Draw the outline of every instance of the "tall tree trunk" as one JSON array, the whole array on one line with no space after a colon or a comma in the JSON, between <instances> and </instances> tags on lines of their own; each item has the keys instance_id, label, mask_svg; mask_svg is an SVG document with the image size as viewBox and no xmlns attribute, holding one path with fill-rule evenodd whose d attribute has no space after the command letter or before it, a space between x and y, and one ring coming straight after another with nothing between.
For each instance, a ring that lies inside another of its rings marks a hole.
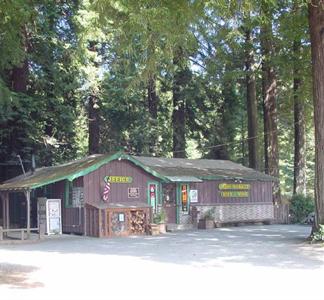
<instances>
[{"instance_id":1,"label":"tall tree trunk","mask_svg":"<svg viewBox=\"0 0 324 300\"><path fill-rule=\"evenodd\" d=\"M158 97L156 91L156 80L155 76L149 76L148 82L147 93L148 103L148 107L151 118L156 119L157 119L158 109Z\"/></svg>"},{"instance_id":2,"label":"tall tree trunk","mask_svg":"<svg viewBox=\"0 0 324 300\"><path fill-rule=\"evenodd\" d=\"M183 56L182 49L178 48L175 52L174 58L173 62L176 68L173 80L173 90L172 88L173 96L173 114L172 118L173 132L173 157L178 158L186 158L186 144L185 131L186 123L185 102L185 98L183 94L183 89L186 83L186 71L183 65Z\"/></svg>"},{"instance_id":3,"label":"tall tree trunk","mask_svg":"<svg viewBox=\"0 0 324 300\"><path fill-rule=\"evenodd\" d=\"M265 161L267 162L266 171L269 175L279 178L279 153L278 146L277 123L277 112L276 103L277 83L274 69L271 61L271 57L273 52L272 37L271 22L262 26L262 32L261 45L264 59L262 64L263 74L263 101L264 111L265 145ZM280 193L279 182L275 182L273 185L274 191L274 202L276 203L280 202Z\"/></svg>"},{"instance_id":4,"label":"tall tree trunk","mask_svg":"<svg viewBox=\"0 0 324 300\"><path fill-rule=\"evenodd\" d=\"M248 124L248 139L249 161L249 167L255 169L259 169L258 162L258 148L257 129L258 125L257 120L257 108L256 87L256 83L255 76L253 70L254 57L253 56L253 47L251 37L251 33L249 29L245 30L246 44L246 64L245 62L246 70L247 106Z\"/></svg>"},{"instance_id":5,"label":"tall tree trunk","mask_svg":"<svg viewBox=\"0 0 324 300\"><path fill-rule=\"evenodd\" d=\"M99 153L100 133L100 121L99 110L98 101L97 97L93 94L89 96L88 112L89 128L89 154L94 154Z\"/></svg>"},{"instance_id":6,"label":"tall tree trunk","mask_svg":"<svg viewBox=\"0 0 324 300\"><path fill-rule=\"evenodd\" d=\"M315 135L315 202L316 208L315 229L318 229L318 224L324 224L324 4L322 0L314 0L308 5L309 13L309 25L311 44L312 61L313 93L314 113Z\"/></svg>"},{"instance_id":7,"label":"tall tree trunk","mask_svg":"<svg viewBox=\"0 0 324 300\"><path fill-rule=\"evenodd\" d=\"M13 119L11 119L7 122L7 126L10 130L10 133L7 147L9 154L18 153L22 153L22 152L26 146L25 140L27 139L25 129L18 125L20 120L18 116ZM8 72L8 85L12 91L19 93L27 93L28 71L28 61L26 57L20 64L15 66L10 70ZM27 57L28 47L28 35L24 27L22 30L22 39L21 43ZM12 110L16 111L19 109L14 105Z\"/></svg>"},{"instance_id":8,"label":"tall tree trunk","mask_svg":"<svg viewBox=\"0 0 324 300\"><path fill-rule=\"evenodd\" d=\"M305 117L304 106L303 102L300 98L300 92L301 80L300 76L299 63L297 58L300 50L300 41L295 41L293 47L294 55L295 59L293 85L294 113L294 151L295 149L294 158L294 182L293 193L306 195L306 145L305 122Z\"/></svg>"},{"instance_id":9,"label":"tall tree trunk","mask_svg":"<svg viewBox=\"0 0 324 300\"><path fill-rule=\"evenodd\" d=\"M158 140L157 131L157 125L158 107L158 103L159 99L157 95L156 88L156 80L155 76L151 75L148 80L147 93L147 101L151 122L151 126L152 132L150 137L151 137L149 144L149 152L153 154L154 153L156 152L157 144Z\"/></svg>"},{"instance_id":10,"label":"tall tree trunk","mask_svg":"<svg viewBox=\"0 0 324 300\"><path fill-rule=\"evenodd\" d=\"M28 62L26 58L22 63L21 65L14 67L11 71L11 89L16 92L20 92L25 93L27 90L28 67Z\"/></svg>"}]
</instances>

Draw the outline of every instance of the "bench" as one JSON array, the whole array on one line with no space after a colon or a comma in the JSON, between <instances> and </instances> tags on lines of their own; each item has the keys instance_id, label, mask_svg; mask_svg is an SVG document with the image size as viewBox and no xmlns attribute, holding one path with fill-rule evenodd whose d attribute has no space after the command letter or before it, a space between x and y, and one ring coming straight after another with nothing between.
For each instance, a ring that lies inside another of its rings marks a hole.
<instances>
[{"instance_id":1,"label":"bench","mask_svg":"<svg viewBox=\"0 0 324 300\"><path fill-rule=\"evenodd\" d=\"M2 229L4 228L0 226L0 241L2 241L5 233L6 234L7 234L11 232L20 232L20 239L23 240L25 239L25 231L27 234L27 228L22 228L6 229ZM30 228L30 231L34 231L38 230L38 228Z\"/></svg>"}]
</instances>

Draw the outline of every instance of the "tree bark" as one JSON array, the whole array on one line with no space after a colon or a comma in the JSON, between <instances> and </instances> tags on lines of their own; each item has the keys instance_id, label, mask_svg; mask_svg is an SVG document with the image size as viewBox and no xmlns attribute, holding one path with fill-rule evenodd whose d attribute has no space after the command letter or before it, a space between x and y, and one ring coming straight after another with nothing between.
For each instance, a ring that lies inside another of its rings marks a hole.
<instances>
[{"instance_id":1,"label":"tree bark","mask_svg":"<svg viewBox=\"0 0 324 300\"><path fill-rule=\"evenodd\" d=\"M306 145L305 122L305 118L304 105L302 99L300 99L300 89L301 83L299 62L297 58L300 50L300 41L295 41L293 47L294 54L295 60L293 73L294 73L293 83L294 115L294 151L295 149L294 158L294 182L293 193L306 195Z\"/></svg>"},{"instance_id":2,"label":"tree bark","mask_svg":"<svg viewBox=\"0 0 324 300\"><path fill-rule=\"evenodd\" d=\"M246 60L245 64L246 70L247 107L248 123L248 139L249 161L249 167L255 169L259 169L258 162L258 148L257 129L258 125L257 120L257 108L256 87L256 83L255 76L253 72L253 65L254 61L253 52L253 47L251 37L251 33L249 29L245 30L246 46Z\"/></svg>"},{"instance_id":3,"label":"tree bark","mask_svg":"<svg viewBox=\"0 0 324 300\"><path fill-rule=\"evenodd\" d=\"M26 58L22 63L21 65L14 67L11 71L11 89L16 92L26 93L27 89L28 67L28 62Z\"/></svg>"},{"instance_id":4,"label":"tree bark","mask_svg":"<svg viewBox=\"0 0 324 300\"><path fill-rule=\"evenodd\" d=\"M271 62L271 58L273 53L272 37L271 22L262 26L262 32L261 45L264 59L262 65L263 75L263 96L264 118L264 124L265 132L264 136L265 140L265 151L266 173L279 179L279 155L278 146L277 123L277 110L276 106L277 88L277 82L274 68ZM279 181L273 183L274 203L280 203L280 192Z\"/></svg>"},{"instance_id":5,"label":"tree bark","mask_svg":"<svg viewBox=\"0 0 324 300\"><path fill-rule=\"evenodd\" d=\"M186 128L185 98L183 94L183 89L186 83L186 71L182 64L183 56L182 49L178 48L175 52L174 59L173 63L174 63L176 69L174 75L172 93L173 91L173 114L172 118L173 134L173 157L178 158L186 158L186 147L185 126Z\"/></svg>"},{"instance_id":6,"label":"tree bark","mask_svg":"<svg viewBox=\"0 0 324 300\"><path fill-rule=\"evenodd\" d=\"M158 103L159 99L157 95L156 88L156 80L155 76L150 75L148 80L147 93L147 100L148 108L150 116L150 123L152 131L151 132L149 146L149 153L154 154L152 153L156 153L157 149L158 136L157 135L157 128L158 120L157 122L158 112Z\"/></svg>"},{"instance_id":7,"label":"tree bark","mask_svg":"<svg viewBox=\"0 0 324 300\"><path fill-rule=\"evenodd\" d=\"M152 119L157 119L158 109L158 99L159 101L156 91L156 78L153 76L149 76L148 83L147 91L148 103L148 107L150 115Z\"/></svg>"},{"instance_id":8,"label":"tree bark","mask_svg":"<svg viewBox=\"0 0 324 300\"><path fill-rule=\"evenodd\" d=\"M324 5L323 0L314 0L308 5L309 15L309 27L311 43L312 65L313 89L314 120L315 130L315 208L315 230L319 230L319 224L324 224Z\"/></svg>"},{"instance_id":9,"label":"tree bark","mask_svg":"<svg viewBox=\"0 0 324 300\"><path fill-rule=\"evenodd\" d=\"M96 96L92 94L92 95L89 96L88 113L89 127L89 154L95 154L99 153L100 135L100 119L98 107L98 100Z\"/></svg>"}]
</instances>

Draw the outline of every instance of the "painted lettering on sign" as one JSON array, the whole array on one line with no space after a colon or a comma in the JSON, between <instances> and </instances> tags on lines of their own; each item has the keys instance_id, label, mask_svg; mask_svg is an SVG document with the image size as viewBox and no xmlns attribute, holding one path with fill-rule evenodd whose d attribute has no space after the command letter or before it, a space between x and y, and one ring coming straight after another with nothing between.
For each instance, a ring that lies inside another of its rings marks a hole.
<instances>
[{"instance_id":1,"label":"painted lettering on sign","mask_svg":"<svg viewBox=\"0 0 324 300\"><path fill-rule=\"evenodd\" d=\"M230 197L245 198L249 196L249 192L247 191L221 191L221 197L228 198Z\"/></svg>"},{"instance_id":2,"label":"painted lettering on sign","mask_svg":"<svg viewBox=\"0 0 324 300\"><path fill-rule=\"evenodd\" d=\"M139 188L137 187L132 187L128 188L128 198L139 198L139 193L140 195Z\"/></svg>"},{"instance_id":3,"label":"painted lettering on sign","mask_svg":"<svg viewBox=\"0 0 324 300\"><path fill-rule=\"evenodd\" d=\"M132 183L133 179L132 177L128 176L105 176L104 180L105 182L116 183Z\"/></svg>"},{"instance_id":4,"label":"painted lettering on sign","mask_svg":"<svg viewBox=\"0 0 324 300\"><path fill-rule=\"evenodd\" d=\"M219 189L222 190L249 190L251 186L250 184L234 183L223 183L219 184Z\"/></svg>"}]
</instances>

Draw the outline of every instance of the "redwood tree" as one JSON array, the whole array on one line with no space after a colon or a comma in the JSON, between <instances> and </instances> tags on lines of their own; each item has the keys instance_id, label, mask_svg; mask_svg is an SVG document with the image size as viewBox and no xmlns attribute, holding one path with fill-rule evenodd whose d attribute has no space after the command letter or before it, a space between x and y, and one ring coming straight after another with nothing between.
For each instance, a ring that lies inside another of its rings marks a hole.
<instances>
[{"instance_id":1,"label":"redwood tree","mask_svg":"<svg viewBox=\"0 0 324 300\"><path fill-rule=\"evenodd\" d=\"M262 83L263 97L264 119L264 131L265 153L265 170L267 174L279 178L279 157L277 125L277 108L276 104L277 90L277 81L274 66L272 61L273 51L273 39L271 22L266 22L262 27L261 44L263 57L262 68ZM280 201L280 193L279 182L274 182L274 202Z\"/></svg>"},{"instance_id":2,"label":"redwood tree","mask_svg":"<svg viewBox=\"0 0 324 300\"><path fill-rule=\"evenodd\" d=\"M256 87L256 83L255 76L253 72L253 65L254 61L253 52L253 46L251 36L251 32L248 28L245 31L246 57L245 65L246 69L246 83L247 103L248 125L248 139L249 167L254 169L258 169L258 160L257 156L258 152L257 127L257 108Z\"/></svg>"},{"instance_id":3,"label":"redwood tree","mask_svg":"<svg viewBox=\"0 0 324 300\"><path fill-rule=\"evenodd\" d=\"M301 45L300 41L295 40L293 45L294 59L295 57L294 68L293 88L294 112L294 151L295 149L294 158L294 182L293 193L306 195L306 138L305 117L305 113L304 104L300 96L301 78L300 71L300 63L298 60Z\"/></svg>"},{"instance_id":4,"label":"redwood tree","mask_svg":"<svg viewBox=\"0 0 324 300\"><path fill-rule=\"evenodd\" d=\"M173 157L180 158L186 158L186 139L185 135L186 121L186 109L184 90L188 80L188 69L185 64L184 59L184 55L182 47L178 47L175 52L173 62L175 68L172 91L173 95L173 113L172 117L173 133Z\"/></svg>"},{"instance_id":5,"label":"redwood tree","mask_svg":"<svg viewBox=\"0 0 324 300\"><path fill-rule=\"evenodd\" d=\"M309 15L309 27L311 43L312 63L313 91L314 116L315 132L315 197L316 213L315 230L319 228L319 224L324 224L324 4L323 0L314 0L308 5Z\"/></svg>"}]
</instances>

